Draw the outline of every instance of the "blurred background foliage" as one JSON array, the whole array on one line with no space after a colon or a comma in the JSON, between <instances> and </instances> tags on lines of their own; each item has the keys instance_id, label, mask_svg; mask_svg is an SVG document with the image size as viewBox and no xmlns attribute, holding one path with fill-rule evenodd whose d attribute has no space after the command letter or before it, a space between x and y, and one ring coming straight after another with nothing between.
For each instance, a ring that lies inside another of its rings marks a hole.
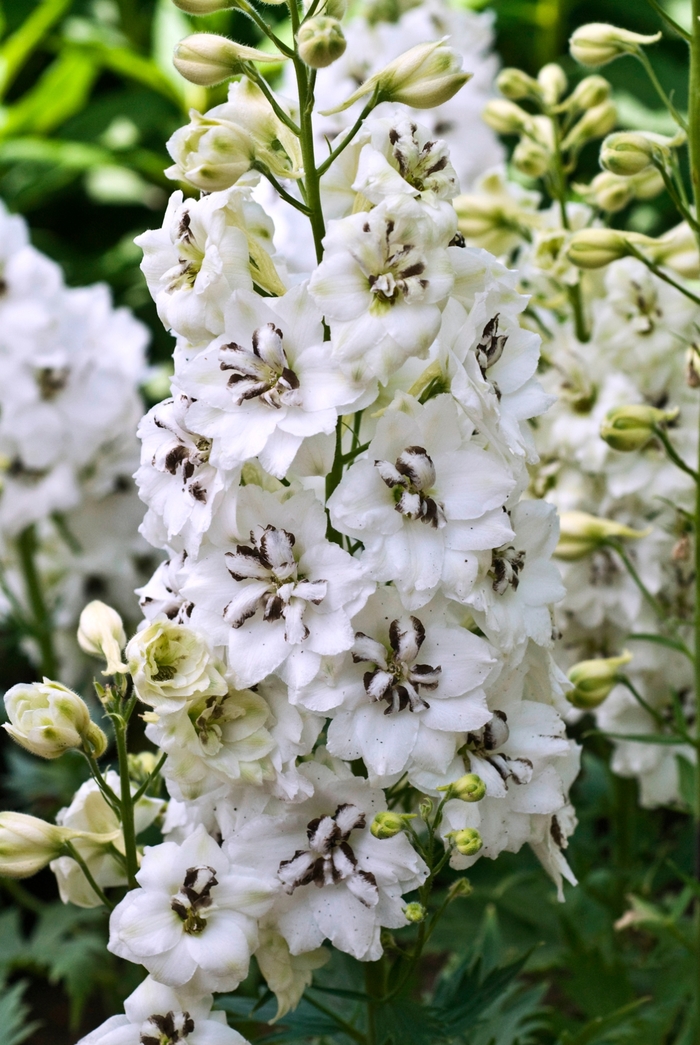
<instances>
[{"instance_id":1,"label":"blurred background foliage","mask_svg":"<svg viewBox=\"0 0 700 1045\"><path fill-rule=\"evenodd\" d=\"M568 853L581 883L561 906L537 862L525 853L478 863L470 874L474 893L456 903L432 942L431 981L416 984L416 1001L437 979L475 1000L468 1026L455 1040L481 1045L691 1045L692 950L685 916L698 887L691 877L693 843L689 818L680 812L639 810L635 783L612 777L607 746L586 718L575 728L585 747L584 768L572 796L581 822ZM167 361L172 343L158 322L138 267L140 256L132 237L160 223L171 185L162 173L168 161L164 143L193 105L201 109L222 99L186 83L175 74L169 61L174 43L190 32L193 23L167 0L1 0L0 5L0 198L27 218L35 245L62 264L69 284L108 281L119 304L127 304L151 327L153 362ZM105 914L62 906L48 870L25 885L0 879L0 1039L4 1045L68 1045L116 1011L139 977L138 970L107 955ZM574 83L582 75L565 52L568 38L575 27L589 21L609 21L643 33L656 32L660 22L651 6L640 0L471 0L470 7L493 10L502 62L535 73L546 62L559 60ZM3 744L2 805L51 818L85 778L78 756L46 764ZM318 1011L304 1005L271 1033L262 1011L250 1013L257 990L255 972L229 1006L232 1021L251 1038L273 1042L324 1040ZM605 69L615 91L622 125L666 132L667 118L638 64L627 60ZM687 107L686 57L683 43L667 34L653 55L659 78L680 109ZM34 677L11 632L0 633L0 689ZM656 234L674 222L663 201L634 205L618 219L639 231ZM198 20L196 25L255 44L255 27L235 11ZM403 1045L435 1045L446 1040L418 1019L402 1021ZM316 981L352 984L352 972L339 957ZM681 25L689 22L689 0L667 0L665 6ZM597 148L592 146L581 162L591 176L597 171ZM510 985L494 999L489 992L498 978Z\"/></svg>"}]
</instances>

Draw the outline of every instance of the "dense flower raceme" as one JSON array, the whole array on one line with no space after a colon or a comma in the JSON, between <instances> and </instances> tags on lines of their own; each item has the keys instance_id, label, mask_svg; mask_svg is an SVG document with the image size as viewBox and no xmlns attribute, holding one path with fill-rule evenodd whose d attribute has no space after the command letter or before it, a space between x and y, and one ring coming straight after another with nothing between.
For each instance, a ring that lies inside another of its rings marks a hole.
<instances>
[{"instance_id":1,"label":"dense flower raceme","mask_svg":"<svg viewBox=\"0 0 700 1045\"><path fill-rule=\"evenodd\" d=\"M134 430L143 406L137 388L146 375L144 354L148 331L125 309L113 309L106 286L67 288L58 265L31 246L23 218L9 215L0 204L0 539L0 563L6 586L24 607L26 598L16 540L30 525L35 527L37 565L51 605L55 606L64 668L71 675L77 652L72 634L84 603L99 593L134 618L133 587L154 564L153 554L136 532L140 512L130 478L139 455ZM13 611L3 595L0 606L3 615Z\"/></svg>"},{"instance_id":2,"label":"dense flower raceme","mask_svg":"<svg viewBox=\"0 0 700 1045\"><path fill-rule=\"evenodd\" d=\"M538 199L494 170L468 200L463 227L475 242L488 244L498 253L515 260L543 328L549 332L543 346L543 384L557 402L538 422L535 440L541 458L534 475L534 491L564 512L582 512L631 527L639 536L625 541L625 550L642 582L668 616L678 621L677 638L689 639L693 610L693 565L687 513L693 511L694 488L691 478L669 462L652 430L635 445L635 453L621 453L600 436L613 410L663 408L670 437L680 456L692 467L696 450L700 379L696 370L697 306L632 257L613 261L603 273L585 273L581 281L591 340L579 342L569 315L567 288L580 279L565 255L571 233L561 227L558 207L537 211ZM657 718L644 708L625 685L618 684L595 712L598 725L614 737L613 771L639 780L641 802L646 806L683 804L681 781L682 761L695 762L692 746L617 740L614 735L656 735L672 717L672 691L679 693L682 704L692 685L691 664L683 654L653 643L634 642L632 662L623 669ZM658 617L614 548L585 540L579 543L580 553L562 548L561 568L567 594L556 610L564 636L561 661L564 668L593 657L618 656L631 632L661 634ZM568 205L571 227L585 227L594 217L586 205ZM482 230L467 216L481 211L489 214L490 228Z\"/></svg>"},{"instance_id":3,"label":"dense flower raceme","mask_svg":"<svg viewBox=\"0 0 700 1045\"><path fill-rule=\"evenodd\" d=\"M446 801L442 836L447 847L465 831L490 859L529 843L557 883L573 878L562 852L576 823L567 790L578 770L578 747L566 738L561 715L567 681L552 663L552 604L564 593L551 557L559 533L553 507L520 499L527 484L526 464L538 460L528 424L552 402L535 378L540 342L519 323L527 301L517 290L515 275L484 250L463 247L451 201L460 186L445 143L397 110L371 119L321 187L328 210L323 260L302 277L291 247L256 202L255 173L218 169L227 184L196 201L175 192L161 230L143 234L144 269L161 317L176 338L172 397L153 408L141 423L142 457L136 483L148 509L142 533L169 556L139 593L146 621L123 651L152 741L168 756L162 770L171 796L163 824L165 843L146 849L136 883L112 914L110 948L177 992L233 990L254 954L283 1014L295 1004L324 956L324 940L363 961L381 956L381 929L407 925L405 897L424 882L429 871L405 834L376 838L369 826L389 801L385 790L400 781L436 801L456 779L472 772L486 783L481 802ZM362 758L369 778L356 777L349 766ZM454 847L455 868L474 862Z\"/></svg>"}]
</instances>

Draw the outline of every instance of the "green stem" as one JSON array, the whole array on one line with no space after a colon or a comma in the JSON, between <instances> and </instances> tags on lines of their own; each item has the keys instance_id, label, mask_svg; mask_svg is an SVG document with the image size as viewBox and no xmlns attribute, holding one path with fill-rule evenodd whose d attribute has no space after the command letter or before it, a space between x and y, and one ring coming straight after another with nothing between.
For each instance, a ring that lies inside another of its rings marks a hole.
<instances>
[{"instance_id":1,"label":"green stem","mask_svg":"<svg viewBox=\"0 0 700 1045\"><path fill-rule=\"evenodd\" d=\"M313 88L314 76L296 53L293 59L297 84L300 113L300 137L304 175L303 183L305 200L308 207L314 242L317 261L321 262L323 255L323 247L322 242L325 235L325 228L320 193L320 176L315 164L312 117L314 100ZM288 4L294 38L299 28L299 12L296 0L288 0Z\"/></svg>"},{"instance_id":2,"label":"green stem","mask_svg":"<svg viewBox=\"0 0 700 1045\"><path fill-rule=\"evenodd\" d=\"M688 129L688 125L678 111L666 94L657 77L652 64L641 46L634 52L634 56L639 60L646 72L658 96L678 126L686 132Z\"/></svg>"},{"instance_id":3,"label":"green stem","mask_svg":"<svg viewBox=\"0 0 700 1045\"><path fill-rule=\"evenodd\" d=\"M376 1015L378 1005L382 1003L385 992L386 970L386 964L383 956L379 961L365 963L364 973L365 977L365 990L368 997L367 1006L367 1026L366 1039L367 1045L379 1045L377 1036Z\"/></svg>"},{"instance_id":4,"label":"green stem","mask_svg":"<svg viewBox=\"0 0 700 1045\"><path fill-rule=\"evenodd\" d=\"M379 89L377 88L369 101L365 106L360 115L355 123L347 133L341 142L329 155L318 168L318 176L322 177L338 157L352 141L361 128L365 120L377 104L379 93Z\"/></svg>"},{"instance_id":5,"label":"green stem","mask_svg":"<svg viewBox=\"0 0 700 1045\"><path fill-rule=\"evenodd\" d=\"M341 481L343 472L342 434L343 424L342 417L338 417L335 434L335 448L333 464L331 470L326 477L325 486L325 494L326 506L329 499ZM329 513L326 507L328 517L327 528L327 539L342 547L342 537L332 526Z\"/></svg>"},{"instance_id":6,"label":"green stem","mask_svg":"<svg viewBox=\"0 0 700 1045\"><path fill-rule=\"evenodd\" d=\"M672 286L677 290L696 304L700 306L700 297L691 292L688 288L678 282L663 271L659 266L646 256L632 242L628 240L626 244L628 252L639 260L655 275L663 281Z\"/></svg>"},{"instance_id":7,"label":"green stem","mask_svg":"<svg viewBox=\"0 0 700 1045\"><path fill-rule=\"evenodd\" d=\"M36 555L38 544L34 527L30 525L20 535L16 541L29 605L33 620L33 630L40 649L42 674L52 679L57 675L57 661L53 643L52 622L46 603L40 578L36 566Z\"/></svg>"},{"instance_id":8,"label":"green stem","mask_svg":"<svg viewBox=\"0 0 700 1045\"><path fill-rule=\"evenodd\" d=\"M660 619L662 621L666 620L667 616L666 610L663 606L648 589L642 580L634 565L621 544L610 539L608 544L620 557L632 579L649 605Z\"/></svg>"},{"instance_id":9,"label":"green stem","mask_svg":"<svg viewBox=\"0 0 700 1045\"><path fill-rule=\"evenodd\" d=\"M278 103L273 93L270 89L265 79L258 71L253 63L245 63L245 68L246 76L256 84L265 96L278 119L283 123L298 137L301 133L299 127L295 122Z\"/></svg>"},{"instance_id":10,"label":"green stem","mask_svg":"<svg viewBox=\"0 0 700 1045\"><path fill-rule=\"evenodd\" d=\"M16 879L7 877L0 877L0 887L18 904L28 910L36 914L42 914L46 909L46 903L35 896L18 881Z\"/></svg>"},{"instance_id":11,"label":"green stem","mask_svg":"<svg viewBox=\"0 0 700 1045\"><path fill-rule=\"evenodd\" d=\"M681 470L690 476L694 482L698 483L698 472L686 464L674 448L665 431L659 426L654 425L654 432L663 445L670 460Z\"/></svg>"},{"instance_id":12,"label":"green stem","mask_svg":"<svg viewBox=\"0 0 700 1045\"><path fill-rule=\"evenodd\" d=\"M130 889L136 888L137 884L135 878L138 868L135 827L134 820L134 806L128 769L127 732L127 722L115 714L113 718L119 763L121 820L125 851L127 880Z\"/></svg>"},{"instance_id":13,"label":"green stem","mask_svg":"<svg viewBox=\"0 0 700 1045\"><path fill-rule=\"evenodd\" d=\"M83 753L89 765L91 774L106 801L117 815L121 816L121 803L119 798L112 789L106 782L95 759L92 754L83 749Z\"/></svg>"},{"instance_id":14,"label":"green stem","mask_svg":"<svg viewBox=\"0 0 700 1045\"><path fill-rule=\"evenodd\" d=\"M280 39L247 0L237 0L236 7L248 16L256 25L265 36L272 41L280 52L290 59L294 56L294 51L285 42Z\"/></svg>"},{"instance_id":15,"label":"green stem","mask_svg":"<svg viewBox=\"0 0 700 1045\"><path fill-rule=\"evenodd\" d=\"M306 993L303 999L319 1011L332 1019L338 1026L342 1028L343 1032L361 1045L365 1045L366 1040L364 1035L336 1013L311 997Z\"/></svg>"},{"instance_id":16,"label":"green stem","mask_svg":"<svg viewBox=\"0 0 700 1045\"><path fill-rule=\"evenodd\" d=\"M550 117L554 133L555 148L553 154L554 171L553 176L550 180L552 194L559 204L562 226L568 232L571 228L566 205L568 193L568 184L563 162L561 147L561 133L558 120L554 115ZM577 340L583 343L590 341L590 332L587 327L581 291L580 282L566 288L572 312Z\"/></svg>"},{"instance_id":17,"label":"green stem","mask_svg":"<svg viewBox=\"0 0 700 1045\"><path fill-rule=\"evenodd\" d=\"M114 906L97 883L91 873L85 861L71 842L64 842L64 848L65 855L69 856L77 862L91 887L102 903L108 910L112 911Z\"/></svg>"},{"instance_id":18,"label":"green stem","mask_svg":"<svg viewBox=\"0 0 700 1045\"><path fill-rule=\"evenodd\" d=\"M133 795L132 801L134 805L138 802L140 798L144 795L153 781L160 772L167 758L167 753L163 753L157 763L155 767L146 780Z\"/></svg>"},{"instance_id":19,"label":"green stem","mask_svg":"<svg viewBox=\"0 0 700 1045\"><path fill-rule=\"evenodd\" d=\"M309 208L303 203L296 199L283 188L271 172L265 167L261 166L256 168L254 163L254 168L259 170L270 183L281 198L291 206L305 215L310 218L311 214Z\"/></svg>"},{"instance_id":20,"label":"green stem","mask_svg":"<svg viewBox=\"0 0 700 1045\"><path fill-rule=\"evenodd\" d=\"M688 43L692 39L690 33L677 23L661 6L656 0L646 0L663 21L667 24L670 29L676 33Z\"/></svg>"}]
</instances>

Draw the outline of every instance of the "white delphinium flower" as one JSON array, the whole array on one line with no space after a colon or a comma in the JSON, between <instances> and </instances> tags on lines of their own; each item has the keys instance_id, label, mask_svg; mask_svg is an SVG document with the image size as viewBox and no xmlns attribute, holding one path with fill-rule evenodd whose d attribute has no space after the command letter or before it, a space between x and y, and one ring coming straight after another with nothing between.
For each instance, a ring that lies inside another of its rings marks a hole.
<instances>
[{"instance_id":1,"label":"white delphinium flower","mask_svg":"<svg viewBox=\"0 0 700 1045\"><path fill-rule=\"evenodd\" d=\"M453 273L446 248L456 229L456 217L448 229L434 223L420 204L407 195L388 198L368 213L353 214L330 223L326 237L324 259L312 275L309 287L312 296L330 324L334 354L352 374L378 377L383 381L411 355L425 356L439 329L441 313L453 285Z\"/></svg>"},{"instance_id":2,"label":"white delphinium flower","mask_svg":"<svg viewBox=\"0 0 700 1045\"><path fill-rule=\"evenodd\" d=\"M194 604L191 622L210 636L214 644L228 647L229 670L236 686L246 688L275 672L292 686L307 684L316 674L322 655L334 655L350 648L355 640L350 618L363 606L375 585L367 579L361 564L326 538L326 520L322 507L310 492L281 497L251 485L238 490L235 529L193 566L182 590Z\"/></svg>"},{"instance_id":3,"label":"white delphinium flower","mask_svg":"<svg viewBox=\"0 0 700 1045\"><path fill-rule=\"evenodd\" d=\"M194 343L205 341L222 333L224 308L232 293L239 289L252 290L254 282L258 282L262 254L268 254L268 268L275 270L270 259L274 229L272 223L263 210L251 197L252 187L236 186L226 191L211 193L198 200L184 199L181 190L172 194L164 217L162 229L146 231L134 241L145 251L142 267L161 320L166 328Z\"/></svg>"},{"instance_id":4,"label":"white delphinium flower","mask_svg":"<svg viewBox=\"0 0 700 1045\"><path fill-rule=\"evenodd\" d=\"M183 625L172 623L166 619L157 619L136 634L127 644L124 655L132 678L135 692L139 698L158 712L177 712L190 700L226 695L228 688L220 670L222 665L216 662L207 643L201 634Z\"/></svg>"},{"instance_id":5,"label":"white delphinium flower","mask_svg":"<svg viewBox=\"0 0 700 1045\"><path fill-rule=\"evenodd\" d=\"M353 621L356 631L354 649L343 658L324 662L320 674L310 686L296 694L296 699L312 710L332 715L327 742L330 753L347 761L362 758L373 781L386 783L386 779L415 768L442 773L452 761L463 733L481 728L490 717L483 686L496 664L495 654L484 640L449 621L443 599L435 601L410 615L405 611L394 588L382 586Z\"/></svg>"},{"instance_id":6,"label":"white delphinium flower","mask_svg":"<svg viewBox=\"0 0 700 1045\"><path fill-rule=\"evenodd\" d=\"M96 883L103 888L127 885L127 879L124 867L117 854L124 852L124 842L120 824L114 811L107 802L94 780L88 780L78 789L69 806L60 810L56 817L57 824L80 831L113 836L112 844L100 846L79 838L73 840L73 845L88 867ZM100 907L101 902L86 878L79 864L71 856L61 856L51 862L50 867L56 877L60 896L63 902L87 908ZM163 812L165 803L159 799L142 796L134 806L135 827L137 836L148 827ZM116 772L108 769L104 780L116 795L120 793L120 779Z\"/></svg>"},{"instance_id":7,"label":"white delphinium flower","mask_svg":"<svg viewBox=\"0 0 700 1045\"><path fill-rule=\"evenodd\" d=\"M314 971L327 963L330 958L330 951L323 947L298 955L291 955L287 941L276 929L260 927L260 944L255 953L256 960L269 989L275 994L278 1006L274 1021L280 1019L297 1006L306 988L311 985Z\"/></svg>"},{"instance_id":8,"label":"white delphinium flower","mask_svg":"<svg viewBox=\"0 0 700 1045\"><path fill-rule=\"evenodd\" d=\"M124 1002L124 1015L115 1015L80 1040L77 1045L247 1045L246 1040L236 1031L227 1025L224 1011L212 1011L212 995L182 988L174 990L148 976Z\"/></svg>"},{"instance_id":9,"label":"white delphinium flower","mask_svg":"<svg viewBox=\"0 0 700 1045\"><path fill-rule=\"evenodd\" d=\"M428 602L442 582L456 588L464 570L472 577L472 557L465 553L499 546L513 534L502 506L516 481L498 457L470 438L473 429L450 395L439 395L423 405L407 395L400 395L380 420L366 457L350 467L328 504L333 524L339 531L365 543L364 563L378 581L394 580L408 609L414 609ZM461 571L450 579L446 574L446 563L454 570L461 557ZM464 553L459 557L447 557L448 550Z\"/></svg>"},{"instance_id":10,"label":"white delphinium flower","mask_svg":"<svg viewBox=\"0 0 700 1045\"><path fill-rule=\"evenodd\" d=\"M233 990L247 975L250 956L258 945L257 920L269 910L279 885L257 862L233 868L226 855L201 826L179 846L172 842L146 848L137 878L140 888L127 894L111 914L109 950L121 957L145 966L155 979L172 987L190 985L201 992Z\"/></svg>"},{"instance_id":11,"label":"white delphinium flower","mask_svg":"<svg viewBox=\"0 0 700 1045\"><path fill-rule=\"evenodd\" d=\"M303 285L274 300L243 292L235 294L226 308L226 332L179 370L178 383L196 402L189 408L189 424L212 441L211 462L222 469L230 470L238 464L257 456L263 468L278 478L284 477L304 438L334 431L339 409L355 401L363 390L344 375L324 341L322 315L311 299Z\"/></svg>"},{"instance_id":12,"label":"white delphinium flower","mask_svg":"<svg viewBox=\"0 0 700 1045\"><path fill-rule=\"evenodd\" d=\"M314 796L303 803L289 806L280 816L262 815L244 826L224 844L232 865L244 867L254 864L262 875L276 877L282 888L265 920L267 925L274 926L287 942L292 956L316 950L325 939L360 960L375 961L382 953L380 934L382 926L394 928L407 924L402 908L402 895L420 886L427 874L427 868L403 834L381 842L368 831L373 816L385 806L384 794L353 775L343 763L335 762L333 769L314 761L304 764L300 771L314 783Z\"/></svg>"},{"instance_id":13,"label":"white delphinium flower","mask_svg":"<svg viewBox=\"0 0 700 1045\"><path fill-rule=\"evenodd\" d=\"M163 616L177 624L188 624L194 605L180 592L187 575L187 551L172 555L160 564L153 575L145 585L135 592L139 597L139 604L145 618L151 622Z\"/></svg>"}]
</instances>

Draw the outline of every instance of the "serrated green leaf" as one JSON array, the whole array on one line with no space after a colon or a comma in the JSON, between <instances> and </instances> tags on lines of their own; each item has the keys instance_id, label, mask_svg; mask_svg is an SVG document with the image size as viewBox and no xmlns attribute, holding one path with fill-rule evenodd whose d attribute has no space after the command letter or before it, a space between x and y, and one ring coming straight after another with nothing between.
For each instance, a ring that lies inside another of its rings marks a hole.
<instances>
[{"instance_id":1,"label":"serrated green leaf","mask_svg":"<svg viewBox=\"0 0 700 1045\"><path fill-rule=\"evenodd\" d=\"M437 1042L444 1042L448 1036L439 1011L434 1007L417 1003L407 999L398 999L397 1001L379 1006L376 1011L376 1035L377 1045L432 1045Z\"/></svg>"},{"instance_id":2,"label":"serrated green leaf","mask_svg":"<svg viewBox=\"0 0 700 1045\"><path fill-rule=\"evenodd\" d=\"M30 1011L28 1006L22 1000L27 985L26 981L20 981L9 988L5 988L0 991L0 1028L2 1028L2 1039L3 1045L19 1045L27 1039L42 1024L38 1021L27 1022Z\"/></svg>"}]
</instances>

